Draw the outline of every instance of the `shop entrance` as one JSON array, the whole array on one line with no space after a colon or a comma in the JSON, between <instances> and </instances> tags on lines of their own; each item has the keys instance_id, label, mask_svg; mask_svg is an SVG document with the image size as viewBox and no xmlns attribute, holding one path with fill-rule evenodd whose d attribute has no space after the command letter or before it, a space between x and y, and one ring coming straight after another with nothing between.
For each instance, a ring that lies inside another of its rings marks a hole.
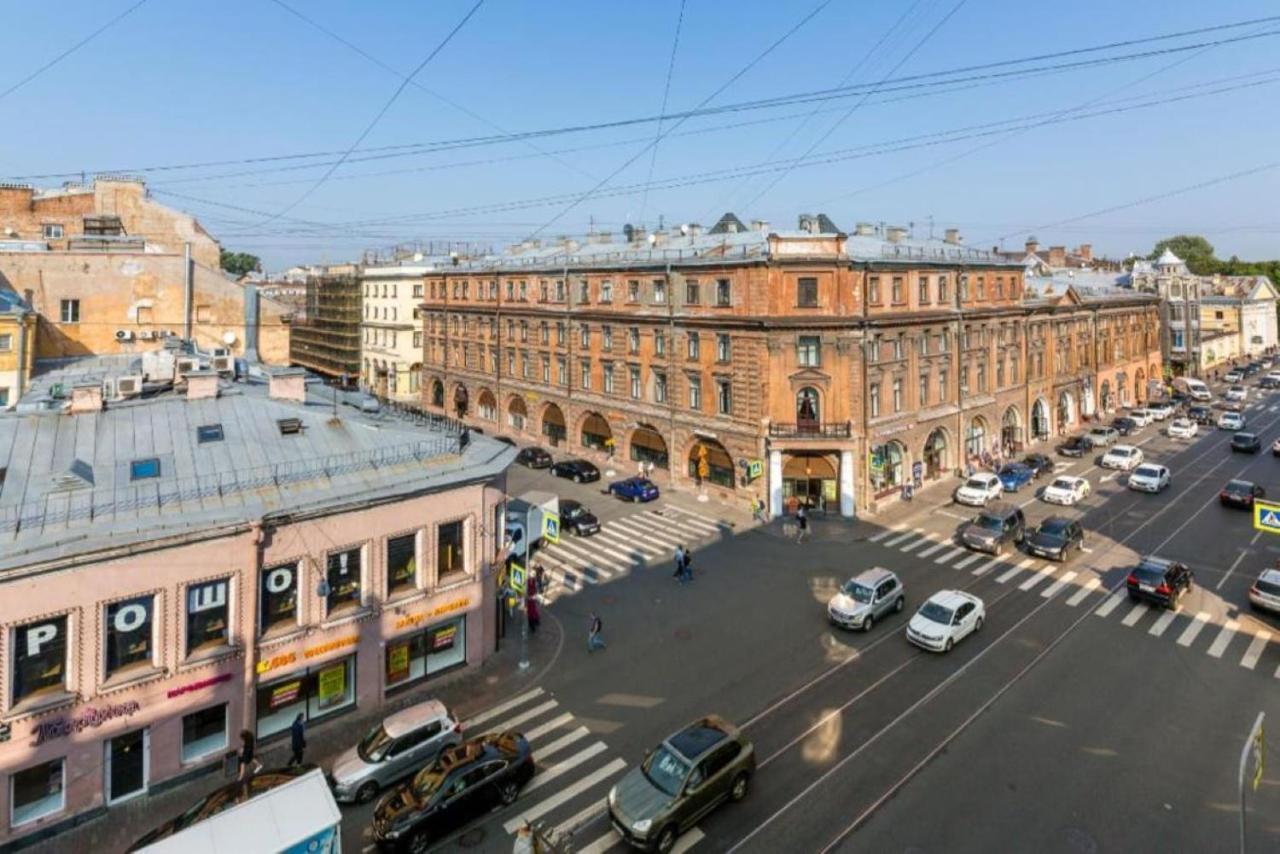
<instances>
[{"instance_id":1,"label":"shop entrance","mask_svg":"<svg viewBox=\"0 0 1280 854\"><path fill-rule=\"evenodd\" d=\"M815 453L790 454L783 464L783 499L786 512L791 513L801 506L817 510L839 507L839 493L836 464L827 455Z\"/></svg>"},{"instance_id":2,"label":"shop entrance","mask_svg":"<svg viewBox=\"0 0 1280 854\"><path fill-rule=\"evenodd\" d=\"M115 803L145 792L148 782L149 733L147 728L141 728L110 739L105 743L106 790L108 803Z\"/></svg>"}]
</instances>

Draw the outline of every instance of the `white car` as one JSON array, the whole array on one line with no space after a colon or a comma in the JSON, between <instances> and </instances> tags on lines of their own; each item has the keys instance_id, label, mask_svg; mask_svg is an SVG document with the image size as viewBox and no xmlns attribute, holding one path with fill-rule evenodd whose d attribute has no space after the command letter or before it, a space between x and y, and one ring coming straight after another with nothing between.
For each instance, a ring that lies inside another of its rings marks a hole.
<instances>
[{"instance_id":1,"label":"white car","mask_svg":"<svg viewBox=\"0 0 1280 854\"><path fill-rule=\"evenodd\" d=\"M1124 416L1134 421L1140 427L1144 427L1151 423L1154 417L1153 413L1144 408L1135 408L1127 411Z\"/></svg>"},{"instance_id":2,"label":"white car","mask_svg":"<svg viewBox=\"0 0 1280 854\"><path fill-rule=\"evenodd\" d=\"M1238 402L1243 402L1247 400L1248 392L1246 387L1236 385L1229 388L1224 396L1227 401Z\"/></svg>"},{"instance_id":3,"label":"white car","mask_svg":"<svg viewBox=\"0 0 1280 854\"><path fill-rule=\"evenodd\" d=\"M1275 383L1280 383L1280 372L1274 372L1274 371L1267 374L1267 375L1263 378Z\"/></svg>"},{"instance_id":4,"label":"white car","mask_svg":"<svg viewBox=\"0 0 1280 854\"><path fill-rule=\"evenodd\" d=\"M1142 450L1132 445L1115 445L1103 457L1100 463L1101 467L1125 471L1131 471L1144 462L1144 456Z\"/></svg>"},{"instance_id":5,"label":"white car","mask_svg":"<svg viewBox=\"0 0 1280 854\"><path fill-rule=\"evenodd\" d=\"M1243 430L1246 425L1246 420L1243 414L1236 412L1224 412L1218 420L1217 425L1219 429L1236 431Z\"/></svg>"},{"instance_id":6,"label":"white car","mask_svg":"<svg viewBox=\"0 0 1280 854\"><path fill-rule=\"evenodd\" d=\"M1083 477L1065 475L1056 477L1042 492L1041 497L1045 502L1067 506L1074 506L1090 494L1091 488L1089 481Z\"/></svg>"},{"instance_id":7,"label":"white car","mask_svg":"<svg viewBox=\"0 0 1280 854\"><path fill-rule=\"evenodd\" d=\"M1154 420L1163 421L1170 417L1174 411L1174 407L1170 404L1166 402L1151 403L1147 407L1148 412Z\"/></svg>"},{"instance_id":8,"label":"white car","mask_svg":"<svg viewBox=\"0 0 1280 854\"><path fill-rule=\"evenodd\" d=\"M1139 491L1158 493L1169 486L1171 477L1169 469L1162 465L1142 463L1128 477L1128 488Z\"/></svg>"},{"instance_id":9,"label":"white car","mask_svg":"<svg viewBox=\"0 0 1280 854\"><path fill-rule=\"evenodd\" d=\"M990 500L1000 497L1003 493L1003 486L997 475L988 472L974 473L964 484L955 490L954 499L957 503L973 506L985 506Z\"/></svg>"},{"instance_id":10,"label":"white car","mask_svg":"<svg viewBox=\"0 0 1280 854\"><path fill-rule=\"evenodd\" d=\"M981 629L985 616L985 606L981 599L966 592L957 590L942 590L932 595L909 621L906 632L909 641L927 650L938 652L949 652L957 641Z\"/></svg>"},{"instance_id":11,"label":"white car","mask_svg":"<svg viewBox=\"0 0 1280 854\"><path fill-rule=\"evenodd\" d=\"M1167 435L1171 438L1188 439L1195 437L1198 433L1198 423L1184 418L1182 418L1172 420L1166 430Z\"/></svg>"},{"instance_id":12,"label":"white car","mask_svg":"<svg viewBox=\"0 0 1280 854\"><path fill-rule=\"evenodd\" d=\"M1222 380L1228 383L1237 383L1243 381L1243 373L1237 370L1227 372L1224 376Z\"/></svg>"}]
</instances>

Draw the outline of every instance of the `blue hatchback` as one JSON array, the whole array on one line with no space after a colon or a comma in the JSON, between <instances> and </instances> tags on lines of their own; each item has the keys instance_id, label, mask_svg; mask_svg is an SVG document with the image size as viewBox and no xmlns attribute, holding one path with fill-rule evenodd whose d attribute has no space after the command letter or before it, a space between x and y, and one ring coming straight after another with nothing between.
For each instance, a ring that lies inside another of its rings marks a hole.
<instances>
[{"instance_id":1,"label":"blue hatchback","mask_svg":"<svg viewBox=\"0 0 1280 854\"><path fill-rule=\"evenodd\" d=\"M1029 467L1021 463L1008 463L1001 468L997 474L1005 492L1015 492L1033 479L1033 472Z\"/></svg>"},{"instance_id":2,"label":"blue hatchback","mask_svg":"<svg viewBox=\"0 0 1280 854\"><path fill-rule=\"evenodd\" d=\"M608 493L635 502L646 502L654 500L659 497L658 487L648 479L636 476L609 484Z\"/></svg>"}]
</instances>

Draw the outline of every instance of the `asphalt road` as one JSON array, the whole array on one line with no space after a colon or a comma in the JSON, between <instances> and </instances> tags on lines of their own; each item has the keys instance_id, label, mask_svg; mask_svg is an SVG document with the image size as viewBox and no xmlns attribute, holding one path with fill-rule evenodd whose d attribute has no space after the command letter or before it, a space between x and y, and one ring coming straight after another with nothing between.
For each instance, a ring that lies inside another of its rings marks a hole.
<instances>
[{"instance_id":1,"label":"asphalt road","mask_svg":"<svg viewBox=\"0 0 1280 854\"><path fill-rule=\"evenodd\" d=\"M608 785L676 727L711 711L738 722L755 745L760 766L747 799L705 817L681 842L700 851L1238 851L1237 765L1245 734L1259 710L1280 726L1280 619L1249 612L1246 591L1258 570L1280 556L1280 541L1253 531L1250 514L1217 506L1217 490L1231 477L1249 477L1280 498L1280 458L1231 454L1226 431L1205 430L1193 441L1170 441L1156 423L1127 440L1173 470L1173 485L1159 496L1135 493L1085 459L1065 470L1090 478L1095 493L1077 508L1049 507L1035 497L1042 480L1014 496L1032 524L1051 514L1078 516L1086 528L1087 550L1060 566L1016 553L996 562L952 547L949 539L972 511L923 496L883 527L818 520L813 539L800 545L782 537L780 527L726 529L698 548L693 585L672 580L666 545L684 533L627 521L653 509L619 504L598 495L599 486L562 486L562 496L587 497L603 518L630 525L650 560L563 592L545 613L565 627L567 640L536 698L517 697L480 728L527 715L520 723L546 732L533 746L548 781L440 848L507 852L519 816L533 814L556 826L574 826L577 851L617 850L602 814ZM945 656L921 652L904 641L901 629L918 603L942 587L964 588L986 601L987 623ZM845 577L877 564L900 573L910 606L863 635L833 628L825 619L825 603ZM1184 561L1194 569L1197 586L1176 613L1161 613L1112 594L1138 554L1154 553ZM1249 851L1280 848L1280 777L1268 767L1259 790L1249 793ZM1266 446L1280 435L1280 395L1247 413ZM589 656L578 640L593 609L604 617L609 650ZM542 473L517 472L511 491L549 484ZM685 511L715 516L714 505L666 511L673 521Z\"/></svg>"}]
</instances>

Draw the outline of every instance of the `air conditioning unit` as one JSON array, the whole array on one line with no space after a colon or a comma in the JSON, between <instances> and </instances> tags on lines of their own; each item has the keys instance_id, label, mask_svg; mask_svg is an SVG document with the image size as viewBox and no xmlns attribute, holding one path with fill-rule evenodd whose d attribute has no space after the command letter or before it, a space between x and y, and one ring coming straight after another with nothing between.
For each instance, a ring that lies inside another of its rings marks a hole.
<instances>
[{"instance_id":1,"label":"air conditioning unit","mask_svg":"<svg viewBox=\"0 0 1280 854\"><path fill-rule=\"evenodd\" d=\"M176 362L176 372L179 378L185 376L187 373L198 370L200 366L198 360L191 358L179 358Z\"/></svg>"},{"instance_id":2,"label":"air conditioning unit","mask_svg":"<svg viewBox=\"0 0 1280 854\"><path fill-rule=\"evenodd\" d=\"M213 370L219 373L232 373L234 370L234 361L232 357L228 355L215 355L211 360Z\"/></svg>"},{"instance_id":3,"label":"air conditioning unit","mask_svg":"<svg viewBox=\"0 0 1280 854\"><path fill-rule=\"evenodd\" d=\"M152 330L147 329L141 330L138 334L138 338L141 340L151 340L155 337L155 333Z\"/></svg>"},{"instance_id":4,"label":"air conditioning unit","mask_svg":"<svg viewBox=\"0 0 1280 854\"><path fill-rule=\"evenodd\" d=\"M126 329L122 329L115 332L115 336L118 341L130 341L134 339L134 331Z\"/></svg>"},{"instance_id":5,"label":"air conditioning unit","mask_svg":"<svg viewBox=\"0 0 1280 854\"><path fill-rule=\"evenodd\" d=\"M141 394L142 390L143 379L141 375L129 375L115 378L116 389L116 393L119 398L128 398L137 396Z\"/></svg>"}]
</instances>

